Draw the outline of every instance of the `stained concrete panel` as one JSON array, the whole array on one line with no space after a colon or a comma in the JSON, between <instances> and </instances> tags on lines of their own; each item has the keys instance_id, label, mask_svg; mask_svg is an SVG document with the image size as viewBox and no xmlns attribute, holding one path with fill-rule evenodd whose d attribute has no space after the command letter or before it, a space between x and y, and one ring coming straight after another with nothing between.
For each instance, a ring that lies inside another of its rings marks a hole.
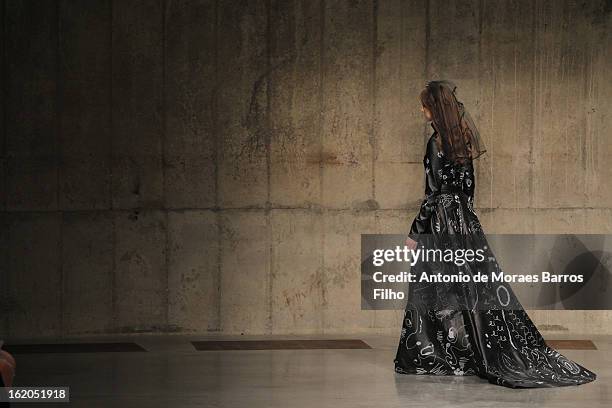
<instances>
[{"instance_id":1,"label":"stained concrete panel","mask_svg":"<svg viewBox=\"0 0 612 408\"><path fill-rule=\"evenodd\" d=\"M167 322L167 290L168 286L166 236L167 229L165 212L153 210L134 211L119 211L114 213L115 243L114 258L115 268L113 294L114 304L114 319L116 330L128 332L164 330Z\"/></svg>"},{"instance_id":2,"label":"stained concrete panel","mask_svg":"<svg viewBox=\"0 0 612 408\"><path fill-rule=\"evenodd\" d=\"M8 208L20 210L44 210L57 208L57 179L58 165L55 155L57 151L57 43L58 39L57 24L57 9L55 4L51 2L22 1L24 2L7 2L5 6L5 77L5 97L12 102L5 106L5 154L10 155L8 162L6 191ZM36 27L30 35L23 35L23 27Z\"/></svg>"},{"instance_id":3,"label":"stained concrete panel","mask_svg":"<svg viewBox=\"0 0 612 408\"><path fill-rule=\"evenodd\" d=\"M372 120L374 113L372 104L373 88L373 72L375 51L373 41L373 3L366 1L348 3L340 2L326 3L324 13L324 45L325 61L323 83L323 155L323 206L330 208L358 208L368 201L373 199L373 146L373 131Z\"/></svg>"},{"instance_id":4,"label":"stained concrete panel","mask_svg":"<svg viewBox=\"0 0 612 408\"><path fill-rule=\"evenodd\" d=\"M534 232L542 234L545 233L556 234L582 234L589 233L589 228L586 222L586 210L581 208L573 209L552 209L536 209L533 214L534 226Z\"/></svg>"},{"instance_id":5,"label":"stained concrete panel","mask_svg":"<svg viewBox=\"0 0 612 408\"><path fill-rule=\"evenodd\" d=\"M273 332L293 333L318 332L322 330L323 316L322 311L324 284L323 263L323 227L320 213L301 210L273 210L271 213L272 255L272 290L271 294L272 310L272 319L271 326Z\"/></svg>"},{"instance_id":6,"label":"stained concrete panel","mask_svg":"<svg viewBox=\"0 0 612 408\"><path fill-rule=\"evenodd\" d=\"M490 194L489 201L489 205L493 208L529 208L530 198L533 185L532 174L533 176L533 167L529 160L529 156L521 156L505 157L492 153L490 160L495 163L491 171L491 179L487 180L486 176L479 179L478 176L475 181L477 194L482 193L486 199L486 194Z\"/></svg>"},{"instance_id":7,"label":"stained concrete panel","mask_svg":"<svg viewBox=\"0 0 612 408\"><path fill-rule=\"evenodd\" d=\"M112 291L114 259L113 218L109 212L69 212L63 214L62 229L62 249L61 253L64 291L62 306L63 312L64 334L86 334L107 332L113 328L112 322L113 314L113 295Z\"/></svg>"},{"instance_id":8,"label":"stained concrete panel","mask_svg":"<svg viewBox=\"0 0 612 408\"><path fill-rule=\"evenodd\" d=\"M270 41L270 59L271 69L269 77L270 129L270 200L274 205L284 207L312 207L320 204L321 184L320 176L322 163L325 159L321 154L321 115L320 106L323 89L321 64L323 56L321 48L321 37L322 23L320 13L320 1L298 2L273 1L270 5L270 19L275 23L271 26Z\"/></svg>"},{"instance_id":9,"label":"stained concrete panel","mask_svg":"<svg viewBox=\"0 0 612 408\"><path fill-rule=\"evenodd\" d=\"M197 154L184 154L186 155L175 156L175 160L169 158L166 164L164 176L165 182L165 207L169 209L203 209L215 207L215 181L216 167L213 160Z\"/></svg>"},{"instance_id":10,"label":"stained concrete panel","mask_svg":"<svg viewBox=\"0 0 612 408\"><path fill-rule=\"evenodd\" d=\"M6 172L6 203L7 210L26 211L38 211L53 210L57 208L57 196L58 162L55 155L37 156L15 156L11 155L7 157Z\"/></svg>"},{"instance_id":11,"label":"stained concrete panel","mask_svg":"<svg viewBox=\"0 0 612 408\"><path fill-rule=\"evenodd\" d=\"M161 164L161 156L157 154L140 154L136 155L116 154L114 152L112 160L112 207L118 209L126 209L149 208L158 209L163 206L163 184L164 174Z\"/></svg>"},{"instance_id":12,"label":"stained concrete panel","mask_svg":"<svg viewBox=\"0 0 612 408\"><path fill-rule=\"evenodd\" d=\"M586 229L589 233L598 234L608 234L612 233L612 209L607 208L603 209L594 209L585 209L584 214L585 214L584 223Z\"/></svg>"},{"instance_id":13,"label":"stained concrete panel","mask_svg":"<svg viewBox=\"0 0 612 408\"><path fill-rule=\"evenodd\" d=\"M426 128L425 120L420 109L419 95L426 82L425 74L426 58L426 29L425 0L402 1L394 0L381 2L377 5L376 28L375 102L376 116L374 120L376 155L376 161L403 162L421 162L423 154L423 139L430 134L431 128ZM380 181L377 175L376 182Z\"/></svg>"},{"instance_id":14,"label":"stained concrete panel","mask_svg":"<svg viewBox=\"0 0 612 408\"><path fill-rule=\"evenodd\" d=\"M483 136L492 143L491 147L495 154L503 157L522 156L530 153L533 142L533 127L535 118L531 103L536 91L533 87L533 55L535 51L535 42L532 31L525 29L526 24L532 24L534 17L532 8L533 2L525 1L516 2L510 1L502 1L495 3L481 3L480 65L478 68L480 75L481 106L482 110L480 119Z\"/></svg>"},{"instance_id":15,"label":"stained concrete panel","mask_svg":"<svg viewBox=\"0 0 612 408\"><path fill-rule=\"evenodd\" d=\"M161 207L163 191L162 148L163 126L163 6L161 2L136 1L121 1L113 3L112 12L112 115L113 184L113 208Z\"/></svg>"},{"instance_id":16,"label":"stained concrete panel","mask_svg":"<svg viewBox=\"0 0 612 408\"><path fill-rule=\"evenodd\" d=\"M537 5L535 30L536 48L534 63L536 69L535 86L538 91L534 103L534 109L539 120L536 130L534 182L535 206L542 208L559 207L578 207L589 204L586 189L591 175L593 151L599 148L593 137L594 123L603 116L593 108L598 97L595 88L605 80L601 74L599 57L609 46L599 38L604 20L593 17L602 12L600 3L594 2L581 4L572 2L565 2L558 5L543 3Z\"/></svg>"},{"instance_id":17,"label":"stained concrete panel","mask_svg":"<svg viewBox=\"0 0 612 408\"><path fill-rule=\"evenodd\" d=\"M215 1L177 1L169 3L166 10L165 64L165 148L164 155L165 177L165 203L167 208L213 208L216 204L216 179L217 175L216 148L217 139L216 118L217 114L216 99L217 73L216 46L216 27Z\"/></svg>"},{"instance_id":18,"label":"stained concrete panel","mask_svg":"<svg viewBox=\"0 0 612 408\"><path fill-rule=\"evenodd\" d=\"M590 62L590 81L582 83L574 79L577 84L576 88L581 85L588 89L586 106L587 112L584 123L587 145L591 147L586 150L585 160L582 164L586 169L586 189L588 196L588 206L603 208L610 208L612 204L612 191L609 187L612 176L612 168L609 164L609 154L612 150L612 140L609 136L609 130L612 126L612 105L608 103L609 97L612 93L612 82L610 78L611 72L609 63L612 59L612 47L609 46L612 40L612 31L610 27L610 20L602 17L608 15L601 10L604 4L600 3L600 9L592 11L591 25L583 25L582 29L592 27L592 32L586 34L592 38L588 58Z\"/></svg>"},{"instance_id":19,"label":"stained concrete panel","mask_svg":"<svg viewBox=\"0 0 612 408\"><path fill-rule=\"evenodd\" d=\"M518 2L502 1L496 5L481 3L482 23L480 53L480 102L479 129L487 148L487 153L478 161L480 165L477 181L477 189L488 201L481 201L480 204L496 208L526 208L532 206L533 194L532 190L534 127L535 116L530 102L534 96L533 66L532 62L535 46L532 31L523 29L526 22L533 22L533 12L529 2ZM479 184L479 178L486 183Z\"/></svg>"},{"instance_id":20,"label":"stained concrete panel","mask_svg":"<svg viewBox=\"0 0 612 408\"><path fill-rule=\"evenodd\" d=\"M429 31L427 74L430 79L450 79L459 82L459 80L471 80L478 79L479 49L479 38L480 0L455 0L451 1L439 0L428 1Z\"/></svg>"},{"instance_id":21,"label":"stained concrete panel","mask_svg":"<svg viewBox=\"0 0 612 408\"><path fill-rule=\"evenodd\" d=\"M168 324L180 331L212 332L219 331L219 305L221 293L219 289L220 277L219 214L212 211L174 211L169 213L168 224L169 233L168 244L169 249L168 260Z\"/></svg>"},{"instance_id":22,"label":"stained concrete panel","mask_svg":"<svg viewBox=\"0 0 612 408\"><path fill-rule=\"evenodd\" d=\"M6 283L8 290L8 323L11 336L19 337L32 336L36 337L53 336L62 334L62 302L63 298L61 260L61 214L55 212L49 213L7 213L8 229L8 278Z\"/></svg>"},{"instance_id":23,"label":"stained concrete panel","mask_svg":"<svg viewBox=\"0 0 612 408\"><path fill-rule=\"evenodd\" d=\"M422 163L406 163L376 162L375 171L377 181L375 187L376 199L381 209L419 208L424 197L424 169Z\"/></svg>"},{"instance_id":24,"label":"stained concrete panel","mask_svg":"<svg viewBox=\"0 0 612 408\"><path fill-rule=\"evenodd\" d=\"M57 56L58 26L57 5L53 2L41 2L33 0L5 2L5 29L4 33L5 55L5 76L4 80L6 96L10 103L6 105L5 119L6 133L6 153L22 156L52 155L57 152L57 128L56 124L57 102ZM23 27L28 27L30 31L25 36Z\"/></svg>"},{"instance_id":25,"label":"stained concrete panel","mask_svg":"<svg viewBox=\"0 0 612 408\"><path fill-rule=\"evenodd\" d=\"M323 332L336 333L370 327L373 323L373 315L369 311L361 311L361 294L360 290L361 278L361 234L375 233L376 229L374 212L329 211L323 215L324 229L324 244L323 253L324 259L323 282Z\"/></svg>"},{"instance_id":26,"label":"stained concrete panel","mask_svg":"<svg viewBox=\"0 0 612 408\"><path fill-rule=\"evenodd\" d=\"M61 160L60 175L60 197L61 207L67 210L98 210L109 209L111 204L111 161L109 156L84 154L82 157L65 157Z\"/></svg>"},{"instance_id":27,"label":"stained concrete panel","mask_svg":"<svg viewBox=\"0 0 612 408\"><path fill-rule=\"evenodd\" d=\"M221 263L221 298L220 302L221 312L221 323L220 330L225 333L240 333L261 334L270 332L271 303L270 260L271 249L270 244L270 227L266 215L261 211L236 211L224 211L221 215L221 244L222 248Z\"/></svg>"},{"instance_id":28,"label":"stained concrete panel","mask_svg":"<svg viewBox=\"0 0 612 408\"><path fill-rule=\"evenodd\" d=\"M412 222L414 218L418 213L418 209L414 209L398 210L377 210L375 213L375 227L376 233L385 234L408 234Z\"/></svg>"},{"instance_id":29,"label":"stained concrete panel","mask_svg":"<svg viewBox=\"0 0 612 408\"><path fill-rule=\"evenodd\" d=\"M489 208L477 208L475 211L482 225L483 229L486 234L528 234L535 233L535 209L530 209L519 208L513 209L497 208L493 209Z\"/></svg>"},{"instance_id":30,"label":"stained concrete panel","mask_svg":"<svg viewBox=\"0 0 612 408\"><path fill-rule=\"evenodd\" d=\"M221 142L219 149L219 202L222 207L236 208L247 207L263 207L267 200L268 188L268 177L267 172L268 162L269 128L268 95L269 69L267 65L266 38L267 11L263 0L257 0L238 4L220 3L218 9L218 38L224 40L217 42L218 84L218 136Z\"/></svg>"},{"instance_id":31,"label":"stained concrete panel","mask_svg":"<svg viewBox=\"0 0 612 408\"><path fill-rule=\"evenodd\" d=\"M110 134L111 108L110 104L111 52L111 7L109 2L97 0L88 2L69 0L60 0L59 5L59 75L62 81L58 96L61 101L61 113L59 117L60 161L60 209L110 209L110 172L111 142Z\"/></svg>"}]
</instances>

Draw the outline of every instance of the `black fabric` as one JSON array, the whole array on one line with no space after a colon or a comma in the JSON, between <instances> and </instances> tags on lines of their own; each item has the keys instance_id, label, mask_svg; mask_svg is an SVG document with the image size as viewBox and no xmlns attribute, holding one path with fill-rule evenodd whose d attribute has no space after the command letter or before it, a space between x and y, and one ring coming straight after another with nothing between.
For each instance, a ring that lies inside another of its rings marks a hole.
<instances>
[{"instance_id":1,"label":"black fabric","mask_svg":"<svg viewBox=\"0 0 612 408\"><path fill-rule=\"evenodd\" d=\"M501 283L457 283L446 285L434 285L427 283L411 283L395 361L395 372L405 374L454 375L478 375L492 383L514 388L549 387L583 384L596 379L596 374L567 358L547 345L540 333L525 311L509 285ZM468 263L458 268L454 263L417 262L413 268L418 273L482 273L490 275L502 271L489 246L473 206L475 186L474 168L471 161L459 164L446 160L445 156L436 146L435 139L438 135L434 132L427 145L424 161L426 183L424 200L411 226L409 236L428 248L486 248L486 262Z\"/></svg>"}]
</instances>

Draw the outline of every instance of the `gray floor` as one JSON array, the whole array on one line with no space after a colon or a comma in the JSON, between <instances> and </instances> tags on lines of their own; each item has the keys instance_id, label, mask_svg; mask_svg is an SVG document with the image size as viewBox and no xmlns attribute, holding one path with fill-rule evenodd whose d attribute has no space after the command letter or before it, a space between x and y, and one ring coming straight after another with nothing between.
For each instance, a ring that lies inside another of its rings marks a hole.
<instances>
[{"instance_id":1,"label":"gray floor","mask_svg":"<svg viewBox=\"0 0 612 408\"><path fill-rule=\"evenodd\" d=\"M151 351L144 353L126 353L18 355L18 374L15 385L23 386L44 385L67 385L71 387L72 403L55 406L94 407L316 407L492 407L612 407L612 337L591 338L599 349L595 351L562 350L563 354L596 372L599 378L596 382L577 387L525 390L514 390L492 385L476 377L453 377L411 376L395 374L392 365L397 338L385 336L347 336L364 340L372 346L371 350L225 351L196 352L187 340L199 340L204 338L175 336L120 338L135 341ZM18 407L32 406L36 407L51 406L46 404L13 404Z\"/></svg>"}]
</instances>

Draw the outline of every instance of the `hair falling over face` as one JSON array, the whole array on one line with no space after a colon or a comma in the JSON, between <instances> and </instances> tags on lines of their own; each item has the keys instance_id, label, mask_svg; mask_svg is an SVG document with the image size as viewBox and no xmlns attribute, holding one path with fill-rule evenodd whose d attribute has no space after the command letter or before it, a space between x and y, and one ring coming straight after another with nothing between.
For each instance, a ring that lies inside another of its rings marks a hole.
<instances>
[{"instance_id":1,"label":"hair falling over face","mask_svg":"<svg viewBox=\"0 0 612 408\"><path fill-rule=\"evenodd\" d=\"M450 81L429 81L420 95L421 104L431 113L432 124L439 136L436 140L440 148L451 161L460 163L478 158L486 151L476 126L462 103L455 97L456 86Z\"/></svg>"}]
</instances>

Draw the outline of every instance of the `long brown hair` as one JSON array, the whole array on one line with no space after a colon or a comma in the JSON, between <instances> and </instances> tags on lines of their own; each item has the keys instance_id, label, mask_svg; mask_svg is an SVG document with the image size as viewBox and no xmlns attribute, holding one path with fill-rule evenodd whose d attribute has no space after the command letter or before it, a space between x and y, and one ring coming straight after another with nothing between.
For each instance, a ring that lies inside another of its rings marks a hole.
<instances>
[{"instance_id":1,"label":"long brown hair","mask_svg":"<svg viewBox=\"0 0 612 408\"><path fill-rule=\"evenodd\" d=\"M429 81L420 95L421 104L432 113L432 125L440 137L436 139L439 146L448 159L457 163L463 163L468 160L476 159L486 151L476 126L462 103L455 96L456 86L450 81L444 80L440 81Z\"/></svg>"}]
</instances>

